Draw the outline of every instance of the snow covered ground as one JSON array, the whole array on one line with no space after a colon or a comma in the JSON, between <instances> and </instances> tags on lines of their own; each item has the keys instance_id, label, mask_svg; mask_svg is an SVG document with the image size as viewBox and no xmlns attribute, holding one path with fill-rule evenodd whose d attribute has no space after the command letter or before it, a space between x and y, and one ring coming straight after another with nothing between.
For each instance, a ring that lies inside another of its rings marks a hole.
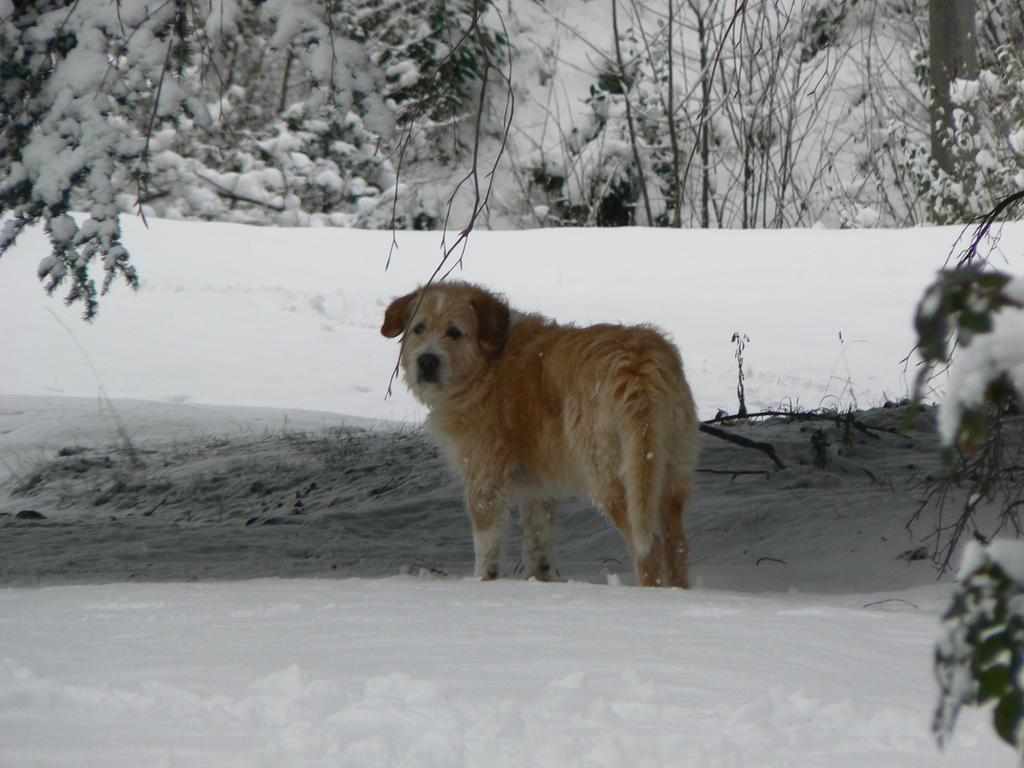
<instances>
[{"instance_id":1,"label":"snow covered ground","mask_svg":"<svg viewBox=\"0 0 1024 768\"><path fill-rule=\"evenodd\" d=\"M583 502L563 506L560 584L471 581L471 546L455 483L415 423L423 414L398 382L393 398L384 398L396 348L377 334L384 303L424 278L436 261L437 235L404 233L390 272L382 269L391 235L359 231L254 229L239 226L152 221L148 233L129 220L128 236L145 284L137 295L117 285L91 327L37 289L32 274L46 247L40 232L30 233L0 267L0 441L0 607L0 766L567 766L1011 766L1016 758L993 736L985 713L966 713L947 752L939 754L928 728L937 693L929 667L948 588L916 550L933 521L903 530L918 497L912 486L938 467L932 412L906 437L892 434L901 409L873 409L849 442L832 422L778 422L739 431L775 444L788 468L776 471L763 455L707 439L696 502L689 514L696 588L688 592L631 589L628 560L618 536ZM751 336L744 355L749 406L873 406L906 394L912 308L958 233L950 228L893 232L737 232L563 231L474 234L462 276L504 291L515 304L571 321L652 321L669 329L680 346L704 416L735 408L734 330ZM826 430L831 467L813 468L808 441L816 429ZM1024 252L1024 227L1008 227L1001 244L1008 254Z\"/></svg>"},{"instance_id":2,"label":"snow covered ground","mask_svg":"<svg viewBox=\"0 0 1024 768\"><path fill-rule=\"evenodd\" d=\"M927 729L934 692L928 647L942 603L933 588L888 595L896 601L872 605L880 596L780 594L758 596L724 591L674 592L576 584L426 580L406 577L378 580L286 580L191 584L125 584L0 591L0 764L12 766L332 766L446 768L453 766L887 766L1012 766L1013 754L994 740L981 718L968 712L950 749L940 756Z\"/></svg>"}]
</instances>

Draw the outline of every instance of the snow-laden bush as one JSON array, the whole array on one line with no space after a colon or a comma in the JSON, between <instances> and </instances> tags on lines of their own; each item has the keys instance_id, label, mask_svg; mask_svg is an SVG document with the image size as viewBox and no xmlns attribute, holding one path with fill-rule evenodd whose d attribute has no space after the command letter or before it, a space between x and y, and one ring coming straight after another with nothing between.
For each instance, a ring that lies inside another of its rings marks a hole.
<instances>
[{"instance_id":1,"label":"snow-laden bush","mask_svg":"<svg viewBox=\"0 0 1024 768\"><path fill-rule=\"evenodd\" d=\"M927 495L915 519L927 505L936 505L940 522L934 534L936 560L946 570L962 537L967 532L986 540L1004 529L1024 531L1018 512L1024 504L1024 432L1018 418L1024 398L1024 280L994 269L978 250L1002 214L1024 199L1024 192L1005 198L979 226L956 268L944 270L927 290L918 306L915 321L922 365L915 386L915 402L922 401L937 369L950 373L938 420L949 473L929 482ZM980 512L995 513L994 530L979 531L977 519ZM954 498L961 507L952 517L943 515L945 505Z\"/></svg>"},{"instance_id":2,"label":"snow-laden bush","mask_svg":"<svg viewBox=\"0 0 1024 768\"><path fill-rule=\"evenodd\" d=\"M812 225L828 205L818 189L825 149L816 126L826 117L826 98L835 78L835 46L846 14L846 4L808 3L800 7L763 1L739 8L733 3L714 0L698 3L668 3L672 17L638 3L624 3L617 37L596 69L586 102L590 112L555 140L549 140L528 155L525 175L532 180L531 200L549 212L547 222L565 224L752 227Z\"/></svg>"},{"instance_id":3,"label":"snow-laden bush","mask_svg":"<svg viewBox=\"0 0 1024 768\"><path fill-rule=\"evenodd\" d=\"M926 364L918 384L919 394L926 374L936 365L948 365L950 369L949 385L940 411L939 429L944 444L974 451L988 438L991 409L1003 410L1014 406L1024 392L1024 278L1015 278L983 265L967 264L956 269L944 270L926 292L917 310L916 321L920 352Z\"/></svg>"},{"instance_id":4,"label":"snow-laden bush","mask_svg":"<svg viewBox=\"0 0 1024 768\"><path fill-rule=\"evenodd\" d=\"M359 114L298 102L262 129L238 131L231 142L225 131L205 134L206 142L176 128L166 128L153 135L147 208L166 218L198 218L284 226L317 225L379 227L390 225L396 175L390 161L380 152L378 137L368 130ZM221 105L225 109L235 98L244 99L244 89L238 88Z\"/></svg>"},{"instance_id":5,"label":"snow-laden bush","mask_svg":"<svg viewBox=\"0 0 1024 768\"><path fill-rule=\"evenodd\" d=\"M432 136L432 150L445 156L457 153L469 143L466 127L473 122L468 117L477 106L475 102L485 59L502 60L508 40L500 27L487 18L493 0L413 0L402 4L400 13L392 0L362 0L357 3L357 19L373 61L386 73L386 94L396 104L400 121L417 120L420 128Z\"/></svg>"},{"instance_id":6,"label":"snow-laden bush","mask_svg":"<svg viewBox=\"0 0 1024 768\"><path fill-rule=\"evenodd\" d=\"M1006 405L1024 396L1024 278L1011 279L1005 274L994 272L990 274L971 274L962 294L967 304L957 314L960 347L951 370L947 395L942 405L939 420L940 433L944 443L974 446L986 438L985 422L988 407Z\"/></svg>"},{"instance_id":7,"label":"snow-laden bush","mask_svg":"<svg viewBox=\"0 0 1024 768\"><path fill-rule=\"evenodd\" d=\"M935 651L935 669L940 688L940 699L933 726L940 742L944 744L951 738L960 710L966 706L991 707L994 727L999 736L1019 753L1024 750L1024 543L998 540L985 548L972 541L965 551L958 584L950 607L943 618L943 633Z\"/></svg>"}]
</instances>

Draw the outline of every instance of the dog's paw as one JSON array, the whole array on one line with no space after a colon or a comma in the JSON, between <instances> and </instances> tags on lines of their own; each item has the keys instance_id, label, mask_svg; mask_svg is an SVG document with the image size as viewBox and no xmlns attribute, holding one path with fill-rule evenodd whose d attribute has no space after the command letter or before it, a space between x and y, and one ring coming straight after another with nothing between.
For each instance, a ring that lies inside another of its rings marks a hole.
<instances>
[{"instance_id":1,"label":"dog's paw","mask_svg":"<svg viewBox=\"0 0 1024 768\"><path fill-rule=\"evenodd\" d=\"M542 561L533 567L529 573L529 578L542 582L550 582L552 579L552 575L553 567L546 561Z\"/></svg>"}]
</instances>

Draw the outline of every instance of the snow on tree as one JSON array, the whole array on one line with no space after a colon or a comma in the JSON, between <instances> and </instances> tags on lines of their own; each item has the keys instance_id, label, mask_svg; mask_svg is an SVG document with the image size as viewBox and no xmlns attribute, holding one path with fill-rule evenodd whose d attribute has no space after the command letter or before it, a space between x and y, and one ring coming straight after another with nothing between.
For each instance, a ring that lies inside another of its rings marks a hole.
<instances>
[{"instance_id":1,"label":"snow on tree","mask_svg":"<svg viewBox=\"0 0 1024 768\"><path fill-rule=\"evenodd\" d=\"M962 345L951 368L947 395L941 406L939 421L940 433L945 444L976 441L975 426L992 400L1020 398L1024 392L1024 278L1012 279L1000 273L992 276L975 276L978 282L989 280L993 286L1000 285L998 291L991 298L1000 305L999 311L993 312L989 325L968 339L962 330L959 338Z\"/></svg>"},{"instance_id":2,"label":"snow on tree","mask_svg":"<svg viewBox=\"0 0 1024 768\"><path fill-rule=\"evenodd\" d=\"M67 302L81 302L87 319L96 314L98 298L118 276L134 287L139 280L122 240L117 214L133 209L165 215L264 223L410 227L434 224L439 212L425 213L397 182L400 169L389 153L400 138L395 125L423 118L428 137L409 142L410 151L432 155L451 142L435 128L448 124L472 137L471 98L483 68L478 57L494 54L505 40L481 21L490 4L482 0L426 1L403 5L369 0L345 4L315 0L213 0L209 2L126 0L17 3L0 0L0 213L6 220L0 239L0 256L28 226L42 221L53 250L38 268L49 292L68 284ZM98 289L91 273L97 261L104 274Z\"/></svg>"},{"instance_id":3,"label":"snow on tree","mask_svg":"<svg viewBox=\"0 0 1024 768\"><path fill-rule=\"evenodd\" d=\"M87 319L96 314L97 298L119 276L134 287L139 281L121 237L118 214L129 205L129 194L139 207L146 198L154 175L162 169L152 163L155 152L162 152L160 131L201 132L213 126L211 111L201 97L202 80L194 75L207 52L224 36L236 33L245 8L236 0L219 0L210 3L83 0L69 4L54 1L16 4L0 0L0 162L0 213L8 216L0 240L1 255L27 226L42 221L53 249L37 270L49 293L70 282L66 302L82 302ZM329 105L343 116L359 101L381 129L386 129L391 117L380 96L381 77L360 46L344 38L332 6L305 0L271 0L258 6L259 17L273 28L271 47L290 50L310 83L304 100L311 112ZM99 259L105 276L98 291L89 268ZM70 213L81 209L89 214L80 224Z\"/></svg>"}]
</instances>

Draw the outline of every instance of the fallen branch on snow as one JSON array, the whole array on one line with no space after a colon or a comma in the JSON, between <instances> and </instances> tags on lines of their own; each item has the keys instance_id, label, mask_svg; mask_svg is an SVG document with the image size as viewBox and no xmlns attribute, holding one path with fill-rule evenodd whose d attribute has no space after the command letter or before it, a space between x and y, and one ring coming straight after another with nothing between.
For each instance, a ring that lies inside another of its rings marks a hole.
<instances>
[{"instance_id":1,"label":"fallen branch on snow","mask_svg":"<svg viewBox=\"0 0 1024 768\"><path fill-rule=\"evenodd\" d=\"M779 459L774 447L770 444L757 441L738 435L732 434L725 430L714 427L706 423L700 423L700 431L723 440L748 448L756 449L766 454L779 469L786 469L786 465Z\"/></svg>"}]
</instances>

